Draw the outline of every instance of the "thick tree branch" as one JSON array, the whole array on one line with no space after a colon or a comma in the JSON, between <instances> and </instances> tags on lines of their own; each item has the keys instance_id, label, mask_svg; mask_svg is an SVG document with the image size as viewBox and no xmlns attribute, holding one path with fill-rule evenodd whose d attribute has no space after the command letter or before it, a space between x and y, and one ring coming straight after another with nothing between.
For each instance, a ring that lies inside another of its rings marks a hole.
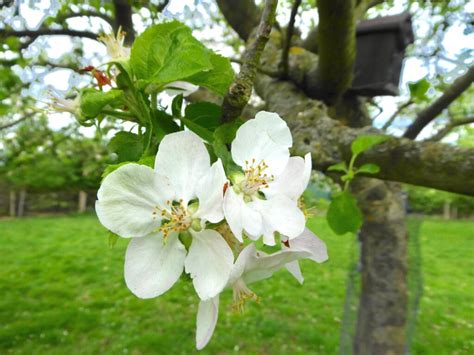
<instances>
[{"instance_id":1,"label":"thick tree branch","mask_svg":"<svg viewBox=\"0 0 474 355\"><path fill-rule=\"evenodd\" d=\"M262 53L269 38L275 18L276 9L278 0L266 0L265 5L259 25L254 39L251 39L243 56L243 62L239 73L234 81L230 86L229 90L224 99L222 110L223 114L221 118L223 122L228 122L240 116L251 95L254 82Z\"/></svg>"},{"instance_id":2,"label":"thick tree branch","mask_svg":"<svg viewBox=\"0 0 474 355\"><path fill-rule=\"evenodd\" d=\"M22 30L18 31L10 30L6 30L4 29L0 30L0 37L7 37L11 36L18 37L28 37L33 40L40 36L49 35L65 35L69 36L76 37L88 38L96 40L98 35L89 31L82 31L66 29L59 29L41 28L37 30Z\"/></svg>"},{"instance_id":3,"label":"thick tree branch","mask_svg":"<svg viewBox=\"0 0 474 355\"><path fill-rule=\"evenodd\" d=\"M224 17L229 24L236 32L242 40L247 41L255 27L259 24L260 15L260 11L253 0L241 0L237 1L233 0L216 0L217 4Z\"/></svg>"},{"instance_id":4,"label":"thick tree branch","mask_svg":"<svg viewBox=\"0 0 474 355\"><path fill-rule=\"evenodd\" d=\"M384 2L384 0L362 0L357 2L354 12L354 18L356 23L364 18L365 15L368 10L373 7ZM305 39L304 39L302 47L309 51L314 53L318 53L318 27L316 26L310 31Z\"/></svg>"},{"instance_id":5,"label":"thick tree branch","mask_svg":"<svg viewBox=\"0 0 474 355\"><path fill-rule=\"evenodd\" d=\"M268 110L279 113L288 123L293 135L293 150L296 155L303 155L312 152L313 166L318 169L324 171L331 165L344 160L348 162L351 156L350 146L353 140L358 136L365 134L384 134L380 131L371 127L357 129L349 128L328 117L325 106L320 102L310 99L290 82L278 81L259 74L255 83L255 89L266 103ZM363 154L356 163L361 164L370 162L379 165L381 170L378 174L373 176L381 179L402 182L470 195L474 195L474 180L467 178L474 175L474 150L457 147L440 143L426 142L416 142L408 139L392 138L387 142Z\"/></svg>"},{"instance_id":6,"label":"thick tree branch","mask_svg":"<svg viewBox=\"0 0 474 355\"><path fill-rule=\"evenodd\" d=\"M313 89L315 98L321 99L329 104L334 104L351 85L353 76L353 69L356 51L354 10L355 0L318 0L318 12L319 16L318 33L318 43L319 63L316 72L310 76L310 85Z\"/></svg>"},{"instance_id":7,"label":"thick tree branch","mask_svg":"<svg viewBox=\"0 0 474 355\"><path fill-rule=\"evenodd\" d=\"M442 95L429 106L420 112L413 123L409 126L404 135L405 138L415 139L422 130L431 122L446 108L465 91L467 90L474 81L474 66L471 66L464 75L460 76L453 82L451 86L446 89Z\"/></svg>"},{"instance_id":8,"label":"thick tree branch","mask_svg":"<svg viewBox=\"0 0 474 355\"><path fill-rule=\"evenodd\" d=\"M474 117L466 117L468 118L461 119L448 123L445 127L440 130L434 135L428 139L426 140L429 141L439 141L441 140L455 128L460 126L474 123Z\"/></svg>"},{"instance_id":9,"label":"thick tree branch","mask_svg":"<svg viewBox=\"0 0 474 355\"><path fill-rule=\"evenodd\" d=\"M294 30L295 21L298 10L302 0L294 0L292 8L285 38L285 42L283 47L281 61L280 66L281 64L282 77L285 78L288 76L289 64L288 62L290 49Z\"/></svg>"},{"instance_id":10,"label":"thick tree branch","mask_svg":"<svg viewBox=\"0 0 474 355\"><path fill-rule=\"evenodd\" d=\"M120 27L126 33L125 40L125 44L130 45L132 44L135 38L135 33L133 25L132 16L133 13L130 1L126 0L113 0L115 11L115 24L114 29L116 30Z\"/></svg>"}]
</instances>

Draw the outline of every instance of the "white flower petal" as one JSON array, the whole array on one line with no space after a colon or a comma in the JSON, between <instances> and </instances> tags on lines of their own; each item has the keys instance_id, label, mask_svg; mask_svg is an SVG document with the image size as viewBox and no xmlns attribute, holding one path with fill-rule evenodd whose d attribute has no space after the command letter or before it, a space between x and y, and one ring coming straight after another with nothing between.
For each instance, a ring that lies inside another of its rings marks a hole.
<instances>
[{"instance_id":1,"label":"white flower petal","mask_svg":"<svg viewBox=\"0 0 474 355\"><path fill-rule=\"evenodd\" d=\"M308 258L316 262L321 263L328 260L328 256L326 244L307 228L305 228L303 232L297 237L288 241L289 249L293 251L306 251L310 253L310 257Z\"/></svg>"},{"instance_id":2,"label":"white flower petal","mask_svg":"<svg viewBox=\"0 0 474 355\"><path fill-rule=\"evenodd\" d=\"M205 301L200 301L197 314L196 345L197 350L200 350L204 348L212 337L218 319L219 303L219 295Z\"/></svg>"},{"instance_id":3,"label":"white flower petal","mask_svg":"<svg viewBox=\"0 0 474 355\"><path fill-rule=\"evenodd\" d=\"M257 113L255 118L247 121L237 130L236 137L232 143L231 149L232 157L235 163L244 168L247 161L251 163L254 158L257 165L263 160L268 166L268 173L276 176L281 173L288 161L289 157L289 149L292 145L292 140L291 133L285 121L280 118L276 113L262 111Z\"/></svg>"},{"instance_id":4,"label":"white flower petal","mask_svg":"<svg viewBox=\"0 0 474 355\"><path fill-rule=\"evenodd\" d=\"M259 213L246 204L242 196L235 193L234 188L228 188L224 197L224 201L223 208L225 217L227 222L235 237L242 242L242 230L245 230L249 237L254 238L259 237L261 233L262 223L262 219Z\"/></svg>"},{"instance_id":5,"label":"white flower petal","mask_svg":"<svg viewBox=\"0 0 474 355\"><path fill-rule=\"evenodd\" d=\"M183 81L176 81L170 83L165 86L166 90L165 91L168 95L173 96L181 94L185 97L188 96L193 93L199 89L199 86Z\"/></svg>"},{"instance_id":6,"label":"white flower petal","mask_svg":"<svg viewBox=\"0 0 474 355\"><path fill-rule=\"evenodd\" d=\"M310 253L306 251L294 251L286 249L269 255L263 252L256 250L254 244L250 244L240 253L234 266L235 270L231 274L230 281L234 282L240 278L246 283L248 284L262 280L271 277L273 273L285 267L288 263L308 257Z\"/></svg>"},{"instance_id":7,"label":"white flower petal","mask_svg":"<svg viewBox=\"0 0 474 355\"><path fill-rule=\"evenodd\" d=\"M248 205L261 213L262 219L264 239L265 244L270 245L274 245L274 232L277 231L289 237L289 239L295 238L303 232L305 225L305 218L303 212L298 207L296 201L292 200L285 196L281 195L277 195L269 200L256 200Z\"/></svg>"},{"instance_id":8,"label":"white flower petal","mask_svg":"<svg viewBox=\"0 0 474 355\"><path fill-rule=\"evenodd\" d=\"M132 239L127 249L125 259L125 279L127 286L134 294L140 298L151 298L156 297L162 294L172 287L179 278L183 270L184 262L186 255L186 250L179 240L177 232L169 235L165 243L164 242L161 234L155 233L145 237Z\"/></svg>"},{"instance_id":9,"label":"white flower petal","mask_svg":"<svg viewBox=\"0 0 474 355\"><path fill-rule=\"evenodd\" d=\"M304 282L304 278L301 271L298 261L295 261L288 263L284 266L296 280L301 284L305 283Z\"/></svg>"},{"instance_id":10,"label":"white flower petal","mask_svg":"<svg viewBox=\"0 0 474 355\"><path fill-rule=\"evenodd\" d=\"M220 293L227 284L233 263L233 253L229 246L220 234L214 230L204 230L200 232L191 231L192 235L192 242L187 256L185 262L185 271L190 274L195 288L198 295L202 300L206 300L215 296Z\"/></svg>"},{"instance_id":11,"label":"white flower petal","mask_svg":"<svg viewBox=\"0 0 474 355\"><path fill-rule=\"evenodd\" d=\"M270 198L278 194L282 194L293 200L297 200L302 195L308 184L310 178L312 165L311 162L311 154L307 153L304 159L300 157L291 157L284 171L280 175L276 176L275 180L269 183L269 187L262 190L267 198Z\"/></svg>"},{"instance_id":12,"label":"white flower petal","mask_svg":"<svg viewBox=\"0 0 474 355\"><path fill-rule=\"evenodd\" d=\"M160 226L161 222L161 215L152 213L156 211L155 207L163 205L165 200L169 198L170 186L166 179L158 175L150 168L146 166L135 164L128 164L119 168L107 176L102 183L98 193L98 200L96 203L96 212L101 223L108 229L122 237L138 237L146 235L150 233Z\"/></svg>"},{"instance_id":13,"label":"white flower petal","mask_svg":"<svg viewBox=\"0 0 474 355\"><path fill-rule=\"evenodd\" d=\"M195 134L189 131L182 131L166 135L160 143L155 162L155 171L160 174L168 178L174 190L176 200L183 199L185 204L195 197L195 190L196 184L208 170L210 166L210 160L209 155L202 140Z\"/></svg>"},{"instance_id":14,"label":"white flower petal","mask_svg":"<svg viewBox=\"0 0 474 355\"><path fill-rule=\"evenodd\" d=\"M211 167L207 174L197 183L196 192L199 202L199 208L194 217L200 218L214 223L221 221L224 217L223 207L224 185L227 181L227 179L220 159L211 166Z\"/></svg>"}]
</instances>

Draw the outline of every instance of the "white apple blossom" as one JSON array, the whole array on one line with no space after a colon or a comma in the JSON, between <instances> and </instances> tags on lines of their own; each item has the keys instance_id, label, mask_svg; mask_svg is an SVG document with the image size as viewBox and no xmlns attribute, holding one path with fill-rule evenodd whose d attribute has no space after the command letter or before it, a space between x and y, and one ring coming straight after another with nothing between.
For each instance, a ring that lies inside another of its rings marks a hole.
<instances>
[{"instance_id":1,"label":"white apple blossom","mask_svg":"<svg viewBox=\"0 0 474 355\"><path fill-rule=\"evenodd\" d=\"M165 136L160 144L156 157L154 169L139 164L127 164L117 169L105 178L98 192L96 211L100 221L106 228L124 238L132 237L127 250L125 260L125 281L130 290L140 298L151 298L163 294L177 281L183 270L190 275L197 293L202 300L210 299L220 292L227 284L234 258L231 248L219 233L214 230L206 229L206 222L217 223L223 219L222 201L223 197L223 187L227 180L220 159L211 166L209 155L202 140L192 132L182 131ZM180 240L180 236L191 236L191 244L188 251Z\"/></svg>"},{"instance_id":2,"label":"white apple blossom","mask_svg":"<svg viewBox=\"0 0 474 355\"><path fill-rule=\"evenodd\" d=\"M232 269L229 280L226 287L233 290L234 298L234 303L238 309L242 307L244 302L249 299L257 299L257 296L251 291L247 285L271 277L273 273L285 267L288 269L288 265L296 265L300 275L296 275L290 271L300 283L304 283L300 271L299 272L298 260L303 259L309 259L321 264L328 259L327 249L325 243L314 235L309 229L305 229L302 234L286 243L287 246L280 251L270 255L264 253L256 250L254 242L245 247L239 255ZM196 346L198 350L204 348L212 337L218 318L219 298L219 294L212 298L207 300L201 300L199 304L197 316L196 341Z\"/></svg>"},{"instance_id":3,"label":"white apple blossom","mask_svg":"<svg viewBox=\"0 0 474 355\"><path fill-rule=\"evenodd\" d=\"M304 231L305 219L303 212L298 208L298 199L304 191L309 181L311 169L311 157L309 152L304 158L298 157L290 157L289 149L292 145L292 136L287 124L275 113L261 111L252 119L246 122L238 129L235 139L232 143L231 150L233 161L243 169L244 174L233 174L232 179L233 185L227 189L224 200L224 213L227 221L232 231L238 240L242 242L242 230L252 239L256 241L262 234L264 243L268 245L275 245L274 231L277 231L291 239L296 237Z\"/></svg>"},{"instance_id":4,"label":"white apple blossom","mask_svg":"<svg viewBox=\"0 0 474 355\"><path fill-rule=\"evenodd\" d=\"M126 59L127 60L130 56L130 48L125 46L124 47L124 42L126 33L119 28L115 36L113 32L108 34L104 34L98 37L101 42L105 44L107 51L108 55L114 60Z\"/></svg>"},{"instance_id":5,"label":"white apple blossom","mask_svg":"<svg viewBox=\"0 0 474 355\"><path fill-rule=\"evenodd\" d=\"M49 104L49 108L57 112L65 113L69 113L77 115L80 115L80 98L79 94L75 99L68 99L62 98L53 94L51 94L52 102Z\"/></svg>"}]
</instances>

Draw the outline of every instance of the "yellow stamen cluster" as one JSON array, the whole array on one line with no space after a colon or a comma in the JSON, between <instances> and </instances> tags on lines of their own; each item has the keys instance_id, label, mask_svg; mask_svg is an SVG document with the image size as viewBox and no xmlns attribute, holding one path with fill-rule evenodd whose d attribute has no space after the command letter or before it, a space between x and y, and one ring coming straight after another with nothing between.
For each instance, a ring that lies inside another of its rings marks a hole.
<instances>
[{"instance_id":1,"label":"yellow stamen cluster","mask_svg":"<svg viewBox=\"0 0 474 355\"><path fill-rule=\"evenodd\" d=\"M254 300L256 303L260 303L260 298L252 291L249 289L243 280L239 279L233 286L233 301L232 308L234 312L242 313L244 310L245 303L250 300Z\"/></svg>"},{"instance_id":2,"label":"yellow stamen cluster","mask_svg":"<svg viewBox=\"0 0 474 355\"><path fill-rule=\"evenodd\" d=\"M153 219L155 220L158 212L160 212L161 218L166 221L162 224L159 230L166 239L171 232L181 232L187 230L190 226L192 222L192 219L187 209L182 200L175 202L168 200L165 208L161 208L158 206L155 207L155 211L153 211Z\"/></svg>"},{"instance_id":3,"label":"yellow stamen cluster","mask_svg":"<svg viewBox=\"0 0 474 355\"><path fill-rule=\"evenodd\" d=\"M268 166L263 159L257 165L255 159L252 159L251 164L247 161L245 161L245 166L244 171L245 177L241 184L242 191L248 195L252 195L259 191L259 190L263 188L267 188L269 182L273 181L274 177L273 175L269 175L265 172L268 168Z\"/></svg>"}]
</instances>

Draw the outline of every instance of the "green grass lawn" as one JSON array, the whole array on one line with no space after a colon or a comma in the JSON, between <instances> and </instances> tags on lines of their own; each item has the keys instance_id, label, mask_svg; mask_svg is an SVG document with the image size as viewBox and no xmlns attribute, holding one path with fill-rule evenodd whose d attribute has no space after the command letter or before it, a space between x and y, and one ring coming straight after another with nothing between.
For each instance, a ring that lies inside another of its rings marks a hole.
<instances>
[{"instance_id":1,"label":"green grass lawn","mask_svg":"<svg viewBox=\"0 0 474 355\"><path fill-rule=\"evenodd\" d=\"M141 300L132 295L123 283L123 259L127 241L121 239L113 249L108 247L107 234L93 216L31 218L0 222L0 353L51 354L81 353L186 354L195 352L194 338L197 298L190 283L182 281L163 296L152 300ZM235 314L230 310L231 295L228 290L221 299L221 312L214 337L202 353L289 354L337 354L348 267L355 248L351 236L339 237L333 235L323 220L311 220L311 226L328 245L330 260L325 264L317 265L308 261L303 262L303 270L306 280L302 287L282 270L271 279L252 285L252 289L262 297L260 304L248 303L244 314ZM423 262L424 296L411 352L418 354L474 354L473 316L474 312L474 222L449 222L438 220L426 220L421 229L421 243Z\"/></svg>"}]
</instances>

